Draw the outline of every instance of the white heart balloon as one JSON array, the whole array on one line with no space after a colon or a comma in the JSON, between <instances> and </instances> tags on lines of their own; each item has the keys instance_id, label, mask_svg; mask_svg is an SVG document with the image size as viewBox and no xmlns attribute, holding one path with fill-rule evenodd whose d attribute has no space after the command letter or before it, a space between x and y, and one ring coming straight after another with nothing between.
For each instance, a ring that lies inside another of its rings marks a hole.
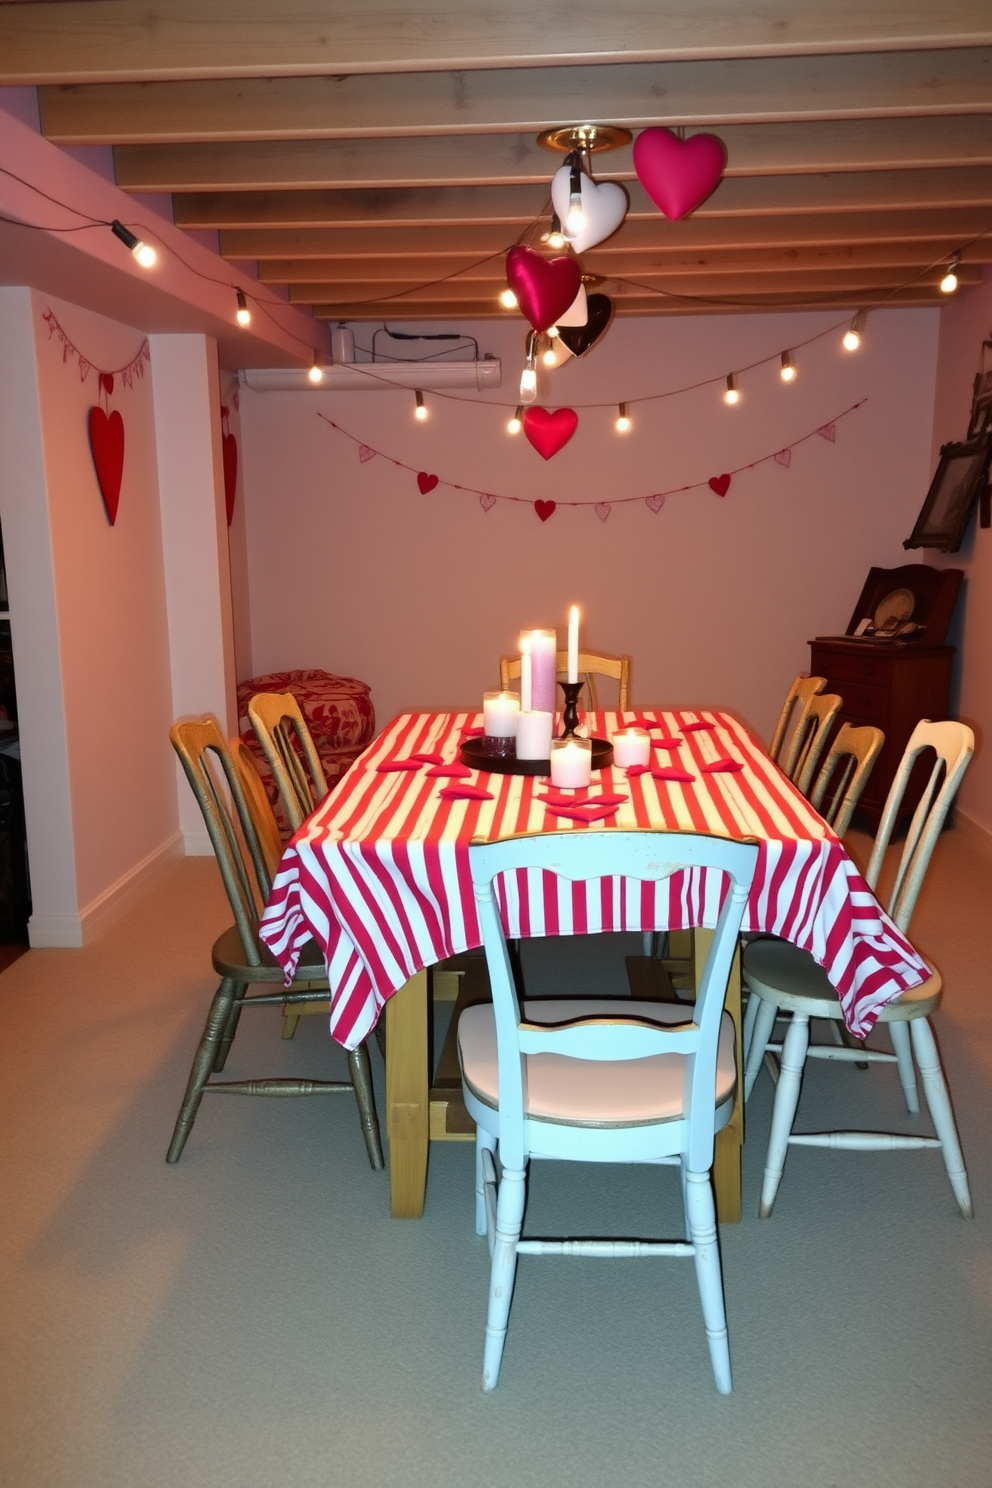
<instances>
[{"instance_id":1,"label":"white heart balloon","mask_svg":"<svg viewBox=\"0 0 992 1488\"><path fill-rule=\"evenodd\" d=\"M581 175L581 195L586 224L576 235L568 240L577 254L602 242L613 234L622 223L626 215L629 203L627 194L623 187L613 182L596 183L583 171ZM553 176L551 186L552 206L563 224L566 220L569 202L571 173L571 166L563 165Z\"/></svg>"},{"instance_id":2,"label":"white heart balloon","mask_svg":"<svg viewBox=\"0 0 992 1488\"><path fill-rule=\"evenodd\" d=\"M584 326L588 320L588 309L587 294L585 285L581 284L578 293L570 306L558 319L557 325L574 326Z\"/></svg>"}]
</instances>

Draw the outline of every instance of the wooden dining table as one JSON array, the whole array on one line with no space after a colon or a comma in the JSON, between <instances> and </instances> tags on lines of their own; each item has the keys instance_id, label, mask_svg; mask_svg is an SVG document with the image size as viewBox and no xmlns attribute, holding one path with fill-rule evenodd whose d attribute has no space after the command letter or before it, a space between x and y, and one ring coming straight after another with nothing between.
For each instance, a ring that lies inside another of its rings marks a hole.
<instances>
[{"instance_id":1,"label":"wooden dining table","mask_svg":"<svg viewBox=\"0 0 992 1488\"><path fill-rule=\"evenodd\" d=\"M742 931L775 934L802 946L824 967L840 998L847 1027L859 1037L869 1032L884 1005L930 975L926 965L879 905L838 838L772 761L747 726L725 711L658 708L588 714L588 732L606 739L618 728L639 725L652 733L650 766L596 770L587 791L555 793L546 777L493 773L460 764L460 745L481 732L481 715L464 712L401 714L376 738L287 845L260 926L261 936L291 976L302 947L312 936L324 950L331 993L330 1032L347 1049L366 1039L385 1010L387 1124L392 1214L415 1218L423 1212L430 1132L429 971L482 943L467 857L469 842L537 832L633 830L704 833L757 841L760 852ZM519 872L504 888L504 927L511 938L599 933L695 930L696 958L703 959L724 892L721 874L686 873L658 886L608 878L551 892L542 874ZM743 1113L739 1095L735 1115L719 1139L714 1175L721 1220L739 1219ZM740 973L735 963L726 1000L740 1037Z\"/></svg>"}]
</instances>

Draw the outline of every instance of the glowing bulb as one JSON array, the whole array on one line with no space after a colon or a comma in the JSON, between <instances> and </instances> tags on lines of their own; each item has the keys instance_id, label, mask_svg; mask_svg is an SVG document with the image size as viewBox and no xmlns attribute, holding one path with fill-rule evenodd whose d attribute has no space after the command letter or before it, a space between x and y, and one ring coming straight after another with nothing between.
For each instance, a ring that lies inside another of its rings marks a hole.
<instances>
[{"instance_id":1,"label":"glowing bulb","mask_svg":"<svg viewBox=\"0 0 992 1488\"><path fill-rule=\"evenodd\" d=\"M137 262L144 268L151 268L157 261L157 252L152 246L139 240L137 244L133 250L133 254Z\"/></svg>"},{"instance_id":2,"label":"glowing bulb","mask_svg":"<svg viewBox=\"0 0 992 1488\"><path fill-rule=\"evenodd\" d=\"M547 330L547 335L552 339L556 338L561 334L557 325L552 325Z\"/></svg>"},{"instance_id":3,"label":"glowing bulb","mask_svg":"<svg viewBox=\"0 0 992 1488\"><path fill-rule=\"evenodd\" d=\"M735 374L731 373L727 378L726 390L724 394L724 402L730 406L735 406L740 402L741 394L737 387Z\"/></svg>"},{"instance_id":4,"label":"glowing bulb","mask_svg":"<svg viewBox=\"0 0 992 1488\"><path fill-rule=\"evenodd\" d=\"M557 363L557 357L556 352L553 346L549 345L542 353L542 360L545 366L552 368L556 367Z\"/></svg>"},{"instance_id":5,"label":"glowing bulb","mask_svg":"<svg viewBox=\"0 0 992 1488\"><path fill-rule=\"evenodd\" d=\"M850 328L845 334L842 341L844 349L851 351L857 350L860 345L860 335Z\"/></svg>"},{"instance_id":6,"label":"glowing bulb","mask_svg":"<svg viewBox=\"0 0 992 1488\"><path fill-rule=\"evenodd\" d=\"M537 377L535 368L528 364L522 371L520 382L519 394L523 403L532 403L537 397Z\"/></svg>"},{"instance_id":7,"label":"glowing bulb","mask_svg":"<svg viewBox=\"0 0 992 1488\"><path fill-rule=\"evenodd\" d=\"M517 298L512 289L506 288L499 295L499 302L502 307L508 309L513 309L517 307L518 303Z\"/></svg>"},{"instance_id":8,"label":"glowing bulb","mask_svg":"<svg viewBox=\"0 0 992 1488\"><path fill-rule=\"evenodd\" d=\"M842 344L845 350L852 352L857 350L861 344L861 333L864 329L866 318L866 312L860 309L855 315L849 328L842 338Z\"/></svg>"},{"instance_id":9,"label":"glowing bulb","mask_svg":"<svg viewBox=\"0 0 992 1488\"><path fill-rule=\"evenodd\" d=\"M419 421L425 421L428 417L428 411L425 405L423 395L420 390L415 390L415 418Z\"/></svg>"},{"instance_id":10,"label":"glowing bulb","mask_svg":"<svg viewBox=\"0 0 992 1488\"><path fill-rule=\"evenodd\" d=\"M570 196L568 209L564 225L564 232L567 237L574 237L586 227L586 219L582 204L581 194L577 193Z\"/></svg>"},{"instance_id":11,"label":"glowing bulb","mask_svg":"<svg viewBox=\"0 0 992 1488\"><path fill-rule=\"evenodd\" d=\"M960 265L960 259L956 254L949 263L946 273L939 283L940 290L946 294L952 294L957 290L959 282L957 272Z\"/></svg>"},{"instance_id":12,"label":"glowing bulb","mask_svg":"<svg viewBox=\"0 0 992 1488\"><path fill-rule=\"evenodd\" d=\"M782 381L788 383L795 381L798 373L792 358L791 352L786 351L782 353L780 375Z\"/></svg>"},{"instance_id":13,"label":"glowing bulb","mask_svg":"<svg viewBox=\"0 0 992 1488\"><path fill-rule=\"evenodd\" d=\"M628 414L627 403L621 402L618 406L618 414L615 424L616 430L621 433L626 433L632 428L632 421Z\"/></svg>"},{"instance_id":14,"label":"glowing bulb","mask_svg":"<svg viewBox=\"0 0 992 1488\"><path fill-rule=\"evenodd\" d=\"M236 291L237 305L236 319L238 324L243 327L248 327L251 322L251 314L247 302L246 294L240 289Z\"/></svg>"},{"instance_id":15,"label":"glowing bulb","mask_svg":"<svg viewBox=\"0 0 992 1488\"><path fill-rule=\"evenodd\" d=\"M507 429L510 434L515 434L519 433L522 427L523 406L518 406L507 425Z\"/></svg>"},{"instance_id":16,"label":"glowing bulb","mask_svg":"<svg viewBox=\"0 0 992 1488\"><path fill-rule=\"evenodd\" d=\"M315 385L319 385L324 380L324 373L317 356L315 352L313 363L307 374L310 382Z\"/></svg>"}]
</instances>

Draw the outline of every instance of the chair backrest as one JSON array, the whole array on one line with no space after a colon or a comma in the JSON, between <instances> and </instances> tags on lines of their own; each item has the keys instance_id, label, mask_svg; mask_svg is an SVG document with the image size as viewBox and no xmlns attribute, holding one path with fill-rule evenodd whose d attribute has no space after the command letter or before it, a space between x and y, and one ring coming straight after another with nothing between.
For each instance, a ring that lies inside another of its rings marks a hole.
<instances>
[{"instance_id":1,"label":"chair backrest","mask_svg":"<svg viewBox=\"0 0 992 1488\"><path fill-rule=\"evenodd\" d=\"M844 835L885 739L883 731L871 725L855 726L844 722L835 736L809 797L811 803L840 837Z\"/></svg>"},{"instance_id":2,"label":"chair backrest","mask_svg":"<svg viewBox=\"0 0 992 1488\"><path fill-rule=\"evenodd\" d=\"M253 966L261 964L257 935L260 904L266 900L270 886L263 855L255 833L235 762L216 722L210 718L175 723L170 730L170 739L180 759L201 810L239 931L247 964Z\"/></svg>"},{"instance_id":3,"label":"chair backrest","mask_svg":"<svg viewBox=\"0 0 992 1488\"><path fill-rule=\"evenodd\" d=\"M629 677L631 660L629 655L615 656L581 651L578 656L578 671L589 693L589 707L594 711L599 708L594 677L597 675L605 676L618 681L618 711L629 710ZM520 678L521 658L517 655L500 657L500 685L503 690L509 689L510 683ZM556 670L560 680L567 675L568 658L566 650L559 650L556 654Z\"/></svg>"},{"instance_id":4,"label":"chair backrest","mask_svg":"<svg viewBox=\"0 0 992 1488\"><path fill-rule=\"evenodd\" d=\"M844 702L839 695L824 693L811 697L804 706L794 738L789 747L785 772L804 796L808 793L833 723Z\"/></svg>"},{"instance_id":5,"label":"chair backrest","mask_svg":"<svg viewBox=\"0 0 992 1488\"><path fill-rule=\"evenodd\" d=\"M541 835L469 846L470 864L493 997L497 1038L501 1154L510 1166L524 1165L524 1055L551 1053L584 1060L623 1060L670 1052L686 1055L687 1149L690 1167L700 1172L712 1165L715 1115L714 1095L719 1031L729 974L758 853L756 844L678 833L609 831ZM665 1029L631 1018L589 1019L549 1028L522 1021L494 880L516 868L538 869L573 882L615 876L655 883L687 869L717 870L730 878L695 1004L686 1006L686 1023Z\"/></svg>"},{"instance_id":6,"label":"chair backrest","mask_svg":"<svg viewBox=\"0 0 992 1488\"><path fill-rule=\"evenodd\" d=\"M275 877L282 854L283 845L277 821L254 757L244 740L236 736L229 741L230 751L235 764L265 865L270 887Z\"/></svg>"},{"instance_id":7,"label":"chair backrest","mask_svg":"<svg viewBox=\"0 0 992 1488\"><path fill-rule=\"evenodd\" d=\"M887 908L891 917L903 932L907 930L935 844L974 751L974 734L970 727L959 722L921 720L911 735L886 800L865 878L870 887L875 890L912 770L919 756L927 749L934 749L936 757L930 776L910 823Z\"/></svg>"},{"instance_id":8,"label":"chair backrest","mask_svg":"<svg viewBox=\"0 0 992 1488\"><path fill-rule=\"evenodd\" d=\"M787 746L794 738L802 712L809 699L826 688L826 678L797 674L786 696L769 750L770 758L785 768L784 762Z\"/></svg>"},{"instance_id":9,"label":"chair backrest","mask_svg":"<svg viewBox=\"0 0 992 1488\"><path fill-rule=\"evenodd\" d=\"M291 830L295 831L328 794L328 786L315 745L296 698L292 694L258 693L249 701L248 716L272 771Z\"/></svg>"}]
</instances>

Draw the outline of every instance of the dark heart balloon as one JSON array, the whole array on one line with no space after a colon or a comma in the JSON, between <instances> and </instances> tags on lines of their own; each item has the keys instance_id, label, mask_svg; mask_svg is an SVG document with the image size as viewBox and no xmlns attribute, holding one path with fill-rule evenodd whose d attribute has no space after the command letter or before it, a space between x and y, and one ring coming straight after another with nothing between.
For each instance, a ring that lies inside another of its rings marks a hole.
<instances>
[{"instance_id":1,"label":"dark heart balloon","mask_svg":"<svg viewBox=\"0 0 992 1488\"><path fill-rule=\"evenodd\" d=\"M562 341L575 357L580 357L587 353L609 329L614 313L614 306L612 300L604 294L594 293L587 297L588 315L586 323L580 326L559 325L559 334Z\"/></svg>"}]
</instances>

